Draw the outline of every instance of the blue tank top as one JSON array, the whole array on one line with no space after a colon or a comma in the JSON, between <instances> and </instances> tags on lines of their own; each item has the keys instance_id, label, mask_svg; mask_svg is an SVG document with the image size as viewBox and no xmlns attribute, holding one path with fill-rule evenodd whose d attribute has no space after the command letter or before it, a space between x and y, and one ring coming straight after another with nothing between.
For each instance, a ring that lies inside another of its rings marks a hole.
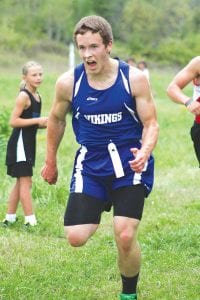
<instances>
[{"instance_id":1,"label":"blue tank top","mask_svg":"<svg viewBox=\"0 0 200 300\"><path fill-rule=\"evenodd\" d=\"M118 146L128 143L140 143L142 135L143 126L137 114L135 98L132 96L129 81L129 65L122 61L119 61L118 74L115 82L111 87L102 90L98 90L91 87L88 82L86 72L83 64L78 65L75 69L74 76L74 85L72 103L72 123L77 142L81 145L89 147L96 147L107 146L110 141L114 142Z\"/></svg>"}]
</instances>

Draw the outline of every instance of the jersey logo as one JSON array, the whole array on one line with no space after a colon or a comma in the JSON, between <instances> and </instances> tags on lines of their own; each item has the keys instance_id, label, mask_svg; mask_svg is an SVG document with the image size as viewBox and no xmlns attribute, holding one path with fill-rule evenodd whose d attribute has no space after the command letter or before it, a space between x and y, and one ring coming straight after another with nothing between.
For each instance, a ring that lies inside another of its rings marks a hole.
<instances>
[{"instance_id":1,"label":"jersey logo","mask_svg":"<svg viewBox=\"0 0 200 300\"><path fill-rule=\"evenodd\" d=\"M93 124L99 124L97 125L106 124L115 123L121 121L122 119L122 112L117 112L119 113L100 114L96 115L84 115L85 118Z\"/></svg>"},{"instance_id":2,"label":"jersey logo","mask_svg":"<svg viewBox=\"0 0 200 300\"><path fill-rule=\"evenodd\" d=\"M89 97L85 100L90 101L98 101L98 98L90 97Z\"/></svg>"}]
</instances>

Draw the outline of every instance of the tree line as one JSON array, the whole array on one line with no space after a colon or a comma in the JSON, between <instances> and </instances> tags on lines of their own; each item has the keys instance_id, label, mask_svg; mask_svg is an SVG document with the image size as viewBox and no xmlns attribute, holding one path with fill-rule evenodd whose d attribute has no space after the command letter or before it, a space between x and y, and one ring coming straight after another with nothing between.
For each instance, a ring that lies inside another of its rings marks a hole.
<instances>
[{"instance_id":1,"label":"tree line","mask_svg":"<svg viewBox=\"0 0 200 300\"><path fill-rule=\"evenodd\" d=\"M0 49L7 51L20 51L27 52L39 45L45 51L60 51L71 42L74 25L81 17L92 14L100 15L106 18L112 25L116 46L115 51L117 55L143 57L145 57L150 60L183 64L189 59L194 56L199 55L200 51L200 35L199 31L200 25L200 0L136 0L119 0L111 1L103 0L99 1L91 0L14 0L0 0Z\"/></svg>"}]
</instances>

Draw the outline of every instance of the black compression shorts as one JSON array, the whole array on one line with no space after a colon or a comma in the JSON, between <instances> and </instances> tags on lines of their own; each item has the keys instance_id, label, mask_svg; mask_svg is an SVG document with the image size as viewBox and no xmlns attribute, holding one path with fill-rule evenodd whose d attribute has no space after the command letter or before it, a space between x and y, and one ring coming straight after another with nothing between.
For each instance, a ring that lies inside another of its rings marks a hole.
<instances>
[{"instance_id":1,"label":"black compression shorts","mask_svg":"<svg viewBox=\"0 0 200 300\"><path fill-rule=\"evenodd\" d=\"M80 193L71 193L69 197L65 213L64 220L64 224L65 226L85 224L100 224L101 214L104 210L109 210L113 205L113 216L123 216L136 219L141 220L143 211L145 194L145 190L142 184L138 185L130 186L118 188L111 193L111 201L103 201L93 197Z\"/></svg>"}]
</instances>

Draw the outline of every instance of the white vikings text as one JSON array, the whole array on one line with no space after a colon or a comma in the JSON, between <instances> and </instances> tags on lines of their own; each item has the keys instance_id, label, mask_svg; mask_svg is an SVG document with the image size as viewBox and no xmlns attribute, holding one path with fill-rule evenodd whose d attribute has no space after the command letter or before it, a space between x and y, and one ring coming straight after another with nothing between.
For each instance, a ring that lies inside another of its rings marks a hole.
<instances>
[{"instance_id":1,"label":"white vikings text","mask_svg":"<svg viewBox=\"0 0 200 300\"><path fill-rule=\"evenodd\" d=\"M122 112L117 112L119 113L102 114L94 115L84 115L85 118L93 124L103 124L114 123L118 122L122 120Z\"/></svg>"}]
</instances>

